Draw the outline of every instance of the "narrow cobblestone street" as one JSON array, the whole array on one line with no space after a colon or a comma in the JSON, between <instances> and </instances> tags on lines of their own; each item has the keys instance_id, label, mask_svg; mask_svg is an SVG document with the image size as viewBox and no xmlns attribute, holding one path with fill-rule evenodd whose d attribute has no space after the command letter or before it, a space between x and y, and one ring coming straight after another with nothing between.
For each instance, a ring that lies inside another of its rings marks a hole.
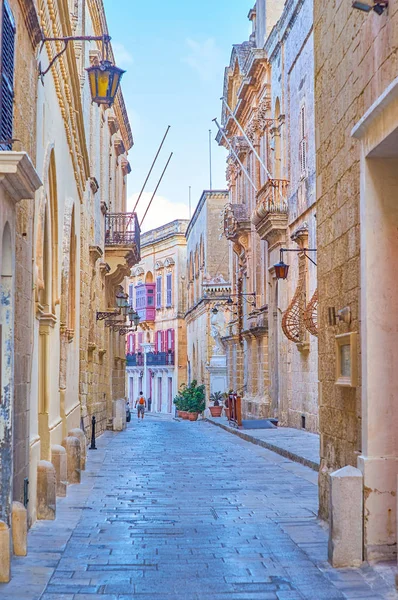
<instances>
[{"instance_id":1,"label":"narrow cobblestone street","mask_svg":"<svg viewBox=\"0 0 398 600\"><path fill-rule=\"evenodd\" d=\"M107 432L98 441L98 450L89 452L88 466L80 486L69 486L67 498L58 500L56 522L38 522L30 532L28 558L13 558L13 581L0 587L0 599L5 600L87 600L98 594L105 600L203 600L266 600L394 598L390 567L333 570L327 562L327 533L317 520L317 474L309 468L247 442L205 422L178 422L158 417L148 417L138 424L135 418L127 430L118 434Z\"/></svg>"}]
</instances>

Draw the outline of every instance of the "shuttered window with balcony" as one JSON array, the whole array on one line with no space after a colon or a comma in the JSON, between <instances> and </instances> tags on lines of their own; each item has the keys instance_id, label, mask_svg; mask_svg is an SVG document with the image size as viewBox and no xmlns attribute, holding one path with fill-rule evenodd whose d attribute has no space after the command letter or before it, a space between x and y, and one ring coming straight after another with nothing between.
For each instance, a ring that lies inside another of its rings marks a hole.
<instances>
[{"instance_id":1,"label":"shuttered window with balcony","mask_svg":"<svg viewBox=\"0 0 398 600\"><path fill-rule=\"evenodd\" d=\"M7 0L3 0L2 21L1 52L1 59L0 63L1 73L0 104L0 139L4 142L12 139L13 133L13 110L14 88L14 69L15 47L15 35L16 31L14 18ZM0 150L12 150L12 143L0 143Z\"/></svg>"}]
</instances>

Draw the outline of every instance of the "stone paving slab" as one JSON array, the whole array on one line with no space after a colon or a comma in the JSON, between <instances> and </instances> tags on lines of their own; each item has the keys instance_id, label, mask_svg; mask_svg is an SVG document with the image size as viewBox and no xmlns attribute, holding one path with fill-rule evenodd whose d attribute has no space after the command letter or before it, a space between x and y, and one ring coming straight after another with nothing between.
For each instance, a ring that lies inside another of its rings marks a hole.
<instances>
[{"instance_id":1,"label":"stone paving slab","mask_svg":"<svg viewBox=\"0 0 398 600\"><path fill-rule=\"evenodd\" d=\"M107 431L98 441L98 450L90 452L82 484L68 487L68 496L57 501L57 521L36 523L29 533L29 553L27 558L14 558L12 562L13 581L9 584L0 584L0 600L91 600L95 595L107 600L351 600L357 599L390 600L398 598L394 585L395 565L387 564L373 568L366 564L360 569L333 570L327 561L327 528L317 520L317 474L312 470L258 445L250 444L204 421L192 423L146 417L143 422L132 421L126 431L115 434Z\"/></svg>"},{"instance_id":2,"label":"stone paving slab","mask_svg":"<svg viewBox=\"0 0 398 600\"><path fill-rule=\"evenodd\" d=\"M230 426L227 417L222 417L216 418L208 416L206 420L240 437L246 441L259 445L288 458L294 461L305 465L316 471L319 471L320 461L320 442L319 435L302 430L284 427L278 427L274 429L253 429L245 430Z\"/></svg>"}]
</instances>

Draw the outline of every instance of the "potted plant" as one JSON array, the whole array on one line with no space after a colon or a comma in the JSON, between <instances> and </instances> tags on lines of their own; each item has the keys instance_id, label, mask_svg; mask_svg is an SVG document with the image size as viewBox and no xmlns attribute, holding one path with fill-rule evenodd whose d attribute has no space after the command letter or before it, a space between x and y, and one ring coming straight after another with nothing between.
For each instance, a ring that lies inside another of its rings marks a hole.
<instances>
[{"instance_id":1,"label":"potted plant","mask_svg":"<svg viewBox=\"0 0 398 600\"><path fill-rule=\"evenodd\" d=\"M222 397L223 397L222 393L218 391L219 392L213 392L210 396L210 401L213 402L213 405L209 407L210 412L212 417L220 417L222 412L222 405L220 405L220 402L222 402Z\"/></svg>"},{"instance_id":2,"label":"potted plant","mask_svg":"<svg viewBox=\"0 0 398 600\"><path fill-rule=\"evenodd\" d=\"M188 400L188 417L190 421L196 421L199 414L203 412L205 408L205 385L197 385L197 381L195 380L186 388Z\"/></svg>"}]
</instances>

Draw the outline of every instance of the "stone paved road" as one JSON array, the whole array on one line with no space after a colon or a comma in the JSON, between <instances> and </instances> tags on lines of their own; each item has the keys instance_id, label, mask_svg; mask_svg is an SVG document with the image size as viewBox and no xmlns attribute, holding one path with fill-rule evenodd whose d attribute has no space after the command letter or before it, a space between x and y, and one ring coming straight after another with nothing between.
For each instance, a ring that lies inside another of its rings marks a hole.
<instances>
[{"instance_id":1,"label":"stone paved road","mask_svg":"<svg viewBox=\"0 0 398 600\"><path fill-rule=\"evenodd\" d=\"M326 562L327 533L316 520L317 504L316 473L269 451L246 442L206 422L179 422L149 417L142 423L132 422L128 430L119 434L106 433L98 442L99 449L90 453L88 466L82 485L68 487L68 497L58 502L56 522L38 522L29 534L29 557L13 561L13 582L0 586L0 600L91 600L95 594L104 600L224 600L375 599L397 597L391 586L391 568L376 571L368 566L358 570L332 570Z\"/></svg>"}]
</instances>

